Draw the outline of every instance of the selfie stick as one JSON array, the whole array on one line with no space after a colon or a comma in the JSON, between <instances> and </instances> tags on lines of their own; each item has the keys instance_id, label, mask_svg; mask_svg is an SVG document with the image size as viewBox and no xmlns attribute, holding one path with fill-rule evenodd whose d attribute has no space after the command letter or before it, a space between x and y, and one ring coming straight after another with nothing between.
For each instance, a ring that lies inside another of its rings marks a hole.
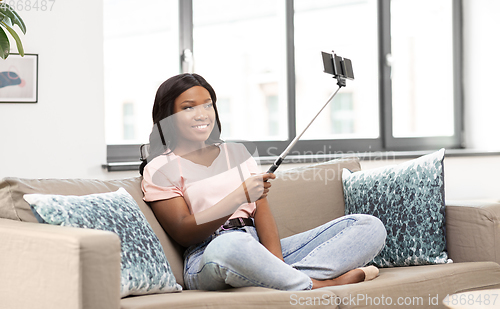
<instances>
[{"instance_id":1,"label":"selfie stick","mask_svg":"<svg viewBox=\"0 0 500 309\"><path fill-rule=\"evenodd\" d=\"M314 117L300 134L296 136L283 152L280 155L275 161L272 166L268 169L267 173L273 173L279 166L283 161L286 156L309 127L328 104L342 87L346 86L346 78L350 79L354 79L351 61L346 58L342 59L342 58L334 54L330 54L322 52L323 56L323 61L326 73L333 74L337 81L338 89L329 97L324 105Z\"/></svg>"}]
</instances>

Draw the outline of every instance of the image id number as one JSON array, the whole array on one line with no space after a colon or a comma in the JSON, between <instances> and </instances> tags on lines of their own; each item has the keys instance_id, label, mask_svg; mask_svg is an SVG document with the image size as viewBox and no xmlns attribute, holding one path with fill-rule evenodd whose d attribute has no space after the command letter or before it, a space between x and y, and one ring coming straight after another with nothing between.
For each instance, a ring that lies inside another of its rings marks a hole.
<instances>
[{"instance_id":1,"label":"image id number","mask_svg":"<svg viewBox=\"0 0 500 309\"><path fill-rule=\"evenodd\" d=\"M5 0L0 3L0 8L5 9L12 9L18 12L25 11L52 11L53 7L55 3L55 0ZM8 3L8 6L4 5Z\"/></svg>"},{"instance_id":2,"label":"image id number","mask_svg":"<svg viewBox=\"0 0 500 309\"><path fill-rule=\"evenodd\" d=\"M474 292L467 292L449 295L444 298L443 303L444 304L450 307L459 305L464 306L476 306L495 306L497 303L498 294L494 293L488 293L488 291L478 291ZM500 304L500 300L498 303Z\"/></svg>"}]
</instances>

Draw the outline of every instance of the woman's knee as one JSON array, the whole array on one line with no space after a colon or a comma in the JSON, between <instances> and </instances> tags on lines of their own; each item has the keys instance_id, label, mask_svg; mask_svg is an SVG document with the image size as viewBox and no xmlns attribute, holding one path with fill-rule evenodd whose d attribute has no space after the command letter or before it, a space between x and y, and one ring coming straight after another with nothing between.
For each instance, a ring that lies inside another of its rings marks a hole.
<instances>
[{"instance_id":1,"label":"woman's knee","mask_svg":"<svg viewBox=\"0 0 500 309\"><path fill-rule=\"evenodd\" d=\"M385 243L386 235L387 237L387 232L385 227L382 221L378 218L374 216L365 214L356 214L355 216L358 223L359 224L365 226L367 232L372 235L374 239L378 240Z\"/></svg>"},{"instance_id":2,"label":"woman's knee","mask_svg":"<svg viewBox=\"0 0 500 309\"><path fill-rule=\"evenodd\" d=\"M239 259L238 254L248 254L248 252L252 252L246 249L250 244L251 241L255 241L252 236L244 232L232 232L230 233L226 233L217 237L213 240L210 243L205 250L203 257L204 263L216 263L220 265L226 264L228 259Z\"/></svg>"}]
</instances>

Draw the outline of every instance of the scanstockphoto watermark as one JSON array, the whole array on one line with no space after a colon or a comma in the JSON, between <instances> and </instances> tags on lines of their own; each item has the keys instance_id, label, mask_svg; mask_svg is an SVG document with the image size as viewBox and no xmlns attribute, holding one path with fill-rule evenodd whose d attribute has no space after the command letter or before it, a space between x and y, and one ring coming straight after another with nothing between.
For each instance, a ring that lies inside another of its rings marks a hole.
<instances>
[{"instance_id":1,"label":"scanstockphoto watermark","mask_svg":"<svg viewBox=\"0 0 500 309\"><path fill-rule=\"evenodd\" d=\"M305 181L314 181L319 182L317 181L323 182L326 186L330 182L335 180L339 180L341 177L343 169L339 166L337 166L337 169L331 168L326 169L318 168L313 168L302 170L298 172L295 171L291 172L287 172L287 171L280 173L279 178L283 181L296 181L300 180Z\"/></svg>"},{"instance_id":2,"label":"scanstockphoto watermark","mask_svg":"<svg viewBox=\"0 0 500 309\"><path fill-rule=\"evenodd\" d=\"M320 297L319 296L313 297L309 296L293 294L290 295L290 305L294 306L298 305L303 306L362 306L410 306L414 307L419 306L423 307L438 306L439 304L439 295L433 295L429 294L428 297L416 296L407 296L393 297L381 295L382 296L371 296L361 293L342 297L325 294Z\"/></svg>"},{"instance_id":3,"label":"scanstockphoto watermark","mask_svg":"<svg viewBox=\"0 0 500 309\"><path fill-rule=\"evenodd\" d=\"M54 7L55 0L3 0L0 4L0 9L14 10L17 12L29 11L42 12L52 11Z\"/></svg>"},{"instance_id":4,"label":"scanstockphoto watermark","mask_svg":"<svg viewBox=\"0 0 500 309\"><path fill-rule=\"evenodd\" d=\"M323 145L322 150L312 151L305 151L293 150L288 153L285 162L294 164L309 163L318 163L326 161L330 159L343 158L349 158L356 157L364 160L377 161L383 161L389 163L396 161L396 155L394 152L368 151L363 152L357 151L337 151L332 149L332 145ZM271 146L265 151L265 155L271 157L276 157L280 155L277 147Z\"/></svg>"},{"instance_id":5,"label":"scanstockphoto watermark","mask_svg":"<svg viewBox=\"0 0 500 309\"><path fill-rule=\"evenodd\" d=\"M394 153L388 152L340 152L340 151L328 153L324 151L320 151L315 153L311 152L302 153L298 151L294 152L292 151L288 157L291 158L287 163L303 163L307 157L308 164L315 163L324 163L333 159L351 159L356 158L373 161L379 161L387 165L395 164L396 157ZM329 165L327 166L320 164L304 169L295 169L291 172L286 171L279 173L279 178L283 181L295 181L299 180L306 181L317 181L322 182L326 185L332 181L339 180L342 178L343 166L339 165ZM268 148L268 152L272 153Z\"/></svg>"}]
</instances>

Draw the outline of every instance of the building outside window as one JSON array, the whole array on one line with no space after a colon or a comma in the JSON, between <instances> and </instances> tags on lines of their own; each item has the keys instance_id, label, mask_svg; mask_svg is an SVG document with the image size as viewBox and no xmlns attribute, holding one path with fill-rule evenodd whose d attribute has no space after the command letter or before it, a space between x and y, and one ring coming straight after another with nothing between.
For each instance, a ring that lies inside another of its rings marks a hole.
<instances>
[{"instance_id":1,"label":"building outside window","mask_svg":"<svg viewBox=\"0 0 500 309\"><path fill-rule=\"evenodd\" d=\"M134 108L134 104L130 102L125 102L123 105L123 140L134 140L135 138L136 132L135 119Z\"/></svg>"},{"instance_id":2,"label":"building outside window","mask_svg":"<svg viewBox=\"0 0 500 309\"><path fill-rule=\"evenodd\" d=\"M330 129L330 134L348 135L352 134L356 131L355 124L356 124L355 119L356 112L355 111L352 93L348 92L343 93L339 93L332 101L330 105L330 122L331 120Z\"/></svg>"}]
</instances>

